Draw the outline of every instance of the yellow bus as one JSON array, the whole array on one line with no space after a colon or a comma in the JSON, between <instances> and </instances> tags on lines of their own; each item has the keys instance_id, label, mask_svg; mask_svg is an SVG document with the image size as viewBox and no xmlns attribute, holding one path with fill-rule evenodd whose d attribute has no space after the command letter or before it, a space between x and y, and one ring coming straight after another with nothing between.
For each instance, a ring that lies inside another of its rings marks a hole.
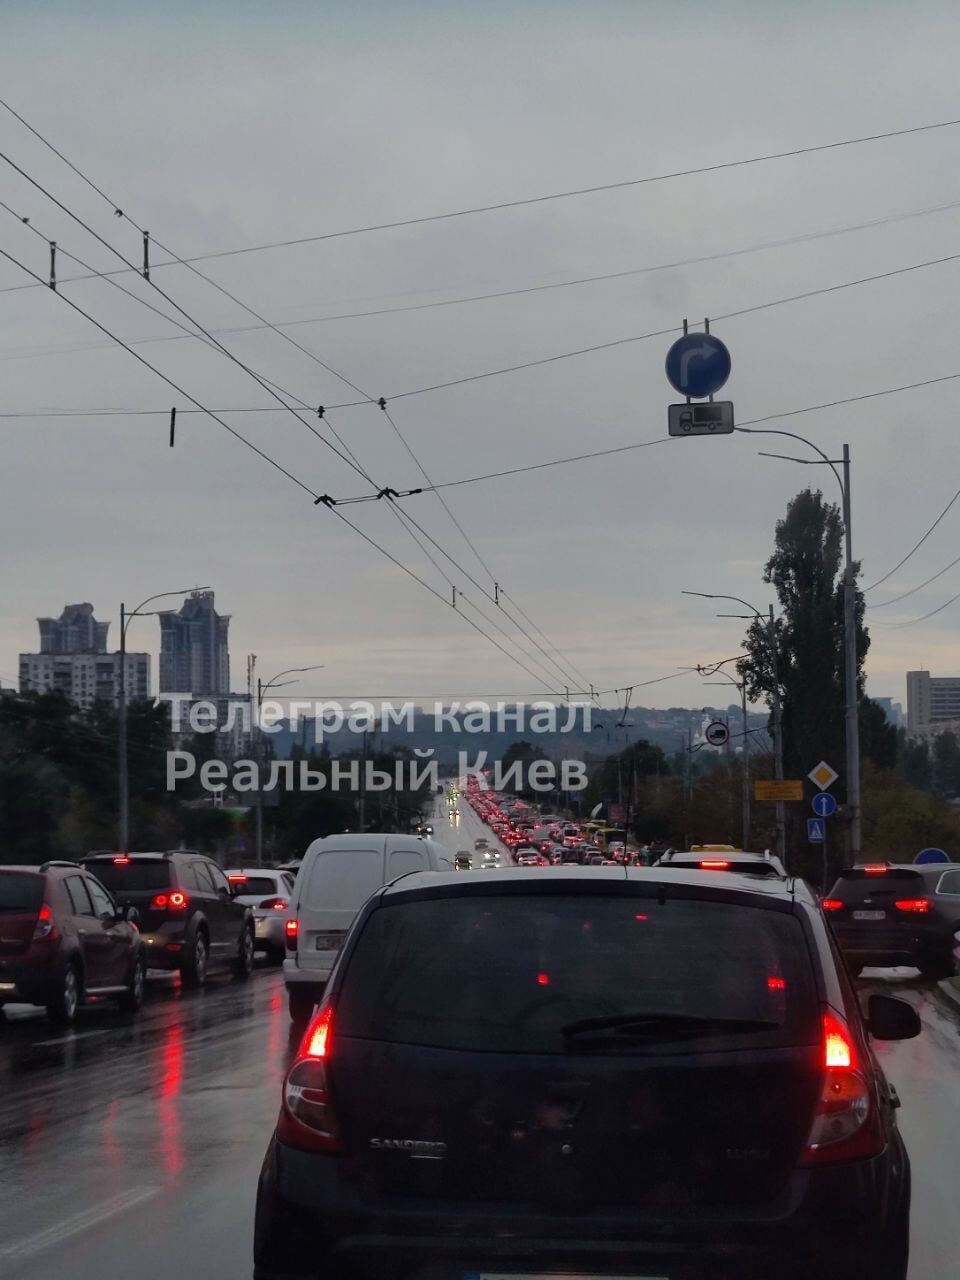
<instances>
[{"instance_id":1,"label":"yellow bus","mask_svg":"<svg viewBox=\"0 0 960 1280\"><path fill-rule=\"evenodd\" d=\"M611 843L626 844L626 833L624 829L606 826L601 826L594 831L592 837L593 843L597 844L603 852L608 852Z\"/></svg>"}]
</instances>

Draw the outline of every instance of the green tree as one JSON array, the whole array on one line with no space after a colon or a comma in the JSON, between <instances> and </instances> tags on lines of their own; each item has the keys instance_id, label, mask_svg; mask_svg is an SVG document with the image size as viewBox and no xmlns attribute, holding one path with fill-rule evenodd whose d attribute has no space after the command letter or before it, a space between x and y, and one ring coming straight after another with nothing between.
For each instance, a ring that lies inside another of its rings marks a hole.
<instances>
[{"instance_id":1,"label":"green tree","mask_svg":"<svg viewBox=\"0 0 960 1280\"><path fill-rule=\"evenodd\" d=\"M951 798L960 795L960 743L952 731L944 731L936 736L933 742L932 758L932 783L936 794L945 798Z\"/></svg>"}]
</instances>

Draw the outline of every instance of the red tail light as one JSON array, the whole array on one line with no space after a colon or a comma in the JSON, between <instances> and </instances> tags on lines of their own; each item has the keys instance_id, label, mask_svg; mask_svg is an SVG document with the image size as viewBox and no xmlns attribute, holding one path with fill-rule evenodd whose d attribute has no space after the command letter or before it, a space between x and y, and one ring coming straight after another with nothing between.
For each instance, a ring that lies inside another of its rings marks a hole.
<instances>
[{"instance_id":1,"label":"red tail light","mask_svg":"<svg viewBox=\"0 0 960 1280\"><path fill-rule=\"evenodd\" d=\"M880 1152L883 1140L879 1117L868 1074L863 1071L849 1029L840 1017L828 1009L823 1015L822 1078L820 1094L801 1163L806 1165L872 1158Z\"/></svg>"},{"instance_id":2,"label":"red tail light","mask_svg":"<svg viewBox=\"0 0 960 1280\"><path fill-rule=\"evenodd\" d=\"M291 951L295 951L297 947L299 927L299 921L295 918L290 918L285 923L285 936L287 949Z\"/></svg>"},{"instance_id":3,"label":"red tail light","mask_svg":"<svg viewBox=\"0 0 960 1280\"><path fill-rule=\"evenodd\" d=\"M698 865L701 869L720 870L728 870L730 866L729 860L717 859L709 859L707 860L700 860Z\"/></svg>"},{"instance_id":4,"label":"red tail light","mask_svg":"<svg viewBox=\"0 0 960 1280\"><path fill-rule=\"evenodd\" d=\"M271 909L281 911L286 910L288 906L287 900L281 897L271 897L260 901L259 905L259 909Z\"/></svg>"},{"instance_id":5,"label":"red tail light","mask_svg":"<svg viewBox=\"0 0 960 1280\"><path fill-rule=\"evenodd\" d=\"M52 909L48 903L43 903L40 908L31 941L50 940L56 936Z\"/></svg>"},{"instance_id":6,"label":"red tail light","mask_svg":"<svg viewBox=\"0 0 960 1280\"><path fill-rule=\"evenodd\" d=\"M168 894L156 894L150 903L150 909L164 910L168 909L177 910L184 910L189 904L189 896L180 891L175 891Z\"/></svg>"},{"instance_id":7,"label":"red tail light","mask_svg":"<svg viewBox=\"0 0 960 1280\"><path fill-rule=\"evenodd\" d=\"M244 874L232 874L228 876L228 881L232 884L239 884L246 883L248 877Z\"/></svg>"},{"instance_id":8,"label":"red tail light","mask_svg":"<svg viewBox=\"0 0 960 1280\"><path fill-rule=\"evenodd\" d=\"M863 868L864 872L868 874L886 874L888 869L887 864L866 864Z\"/></svg>"},{"instance_id":9,"label":"red tail light","mask_svg":"<svg viewBox=\"0 0 960 1280\"><path fill-rule=\"evenodd\" d=\"M838 899L827 898L822 900L821 906L826 911L836 911L842 909L844 903Z\"/></svg>"},{"instance_id":10,"label":"red tail light","mask_svg":"<svg viewBox=\"0 0 960 1280\"><path fill-rule=\"evenodd\" d=\"M328 1005L319 1011L307 1029L296 1059L286 1076L283 1088L283 1101L277 1128L277 1136L280 1141L303 1150L332 1153L339 1149L339 1140L329 1088L327 1068L331 1052L333 1011L332 1006Z\"/></svg>"},{"instance_id":11,"label":"red tail light","mask_svg":"<svg viewBox=\"0 0 960 1280\"><path fill-rule=\"evenodd\" d=\"M113 859L113 864L119 866L130 865L131 859L125 855L119 855Z\"/></svg>"},{"instance_id":12,"label":"red tail light","mask_svg":"<svg viewBox=\"0 0 960 1280\"><path fill-rule=\"evenodd\" d=\"M915 913L927 913L931 908L931 902L927 899L908 899L904 900L897 900L894 904L897 909L904 912Z\"/></svg>"}]
</instances>

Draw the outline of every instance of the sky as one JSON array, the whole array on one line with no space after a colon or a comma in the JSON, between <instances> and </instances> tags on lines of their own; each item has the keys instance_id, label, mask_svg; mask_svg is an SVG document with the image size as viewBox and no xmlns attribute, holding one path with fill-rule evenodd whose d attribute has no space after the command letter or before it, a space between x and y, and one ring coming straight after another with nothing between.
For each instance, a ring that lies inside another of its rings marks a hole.
<instances>
[{"instance_id":1,"label":"sky","mask_svg":"<svg viewBox=\"0 0 960 1280\"><path fill-rule=\"evenodd\" d=\"M1 416L0 520L4 550L0 596L0 684L15 682L18 652L37 648L36 619L86 599L104 619L156 592L209 585L230 622L233 687L243 689L248 652L263 673L322 664L302 693L342 697L567 692L635 687L633 704L665 707L714 701L694 675L641 685L738 652L744 625L682 590L733 594L764 610L775 597L762 578L778 518L807 483L838 499L836 481L821 469L758 456L759 450L815 456L801 444L746 434L676 442L460 486L401 500L428 555L384 500L329 510L313 500L426 484L450 481L666 437L668 335L410 396L408 391L639 335L960 253L960 125L881 141L514 208L196 262L205 280L152 246L154 288L132 272L108 278L35 288L20 266L0 257L0 415L119 409L157 412L79 417ZM954 51L960 41L960 11L952 5L725 3L296 3L32 4L6 0L2 97L150 236L185 258L696 168L959 118ZM741 423L960 372L955 334L959 260L714 323L734 360L726 389ZM868 587L903 558L960 486L955 420L959 379L766 423L802 434L833 457L851 445L854 552ZM45 280L55 239L59 281L78 273L67 252L103 273L142 257L141 235L8 112L0 111L0 248ZM868 692L903 699L906 669L953 675L960 600L920 624L911 622L960 593L960 565L900 603L884 603L935 574L956 556L960 502L900 570L868 594ZM309 406L366 402L297 420L239 362ZM209 409L265 410L221 415L305 489L189 403L187 393ZM172 304L218 336L236 360L181 332L144 302L196 330ZM627 271L621 278L473 302L456 299ZM210 280L277 325L307 353L269 329L220 334L258 322ZM156 620L134 622L129 647L158 652ZM364 475L317 437L335 429ZM128 344L153 370L69 306L67 298ZM167 414L178 406L176 446L169 449Z\"/></svg>"}]
</instances>

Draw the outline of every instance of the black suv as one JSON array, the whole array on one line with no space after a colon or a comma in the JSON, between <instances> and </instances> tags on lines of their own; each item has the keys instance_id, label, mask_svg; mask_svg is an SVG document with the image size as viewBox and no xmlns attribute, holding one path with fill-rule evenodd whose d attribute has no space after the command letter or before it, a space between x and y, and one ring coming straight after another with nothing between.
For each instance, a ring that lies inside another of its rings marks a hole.
<instances>
[{"instance_id":1,"label":"black suv","mask_svg":"<svg viewBox=\"0 0 960 1280\"><path fill-rule=\"evenodd\" d=\"M908 1271L910 1163L895 1122L896 1100L868 1039L900 1039L919 1034L920 1020L910 1004L872 995L866 1020L817 900L801 881L663 868L579 868L492 872L479 876L412 874L378 891L360 911L284 1084L280 1117L262 1167L255 1214L256 1280L351 1277L430 1280L558 1275L800 1280L904 1280Z\"/></svg>"},{"instance_id":2,"label":"black suv","mask_svg":"<svg viewBox=\"0 0 960 1280\"><path fill-rule=\"evenodd\" d=\"M895 864L880 862L855 866L842 872L822 904L829 917L840 946L854 975L866 966L916 965L926 978L941 979L955 973L956 934L960 933L960 867L947 864Z\"/></svg>"},{"instance_id":3,"label":"black suv","mask_svg":"<svg viewBox=\"0 0 960 1280\"><path fill-rule=\"evenodd\" d=\"M114 997L122 1008L135 1012L143 1001L146 967L146 949L136 925L136 911L121 908L101 883L75 863L52 862L37 866L0 866L0 1003L45 1005L49 1019L57 1025L70 1025L86 995Z\"/></svg>"},{"instance_id":4,"label":"black suv","mask_svg":"<svg viewBox=\"0 0 960 1280\"><path fill-rule=\"evenodd\" d=\"M228 961L239 978L248 978L253 971L255 939L252 907L239 903L225 873L212 859L194 851L179 850L160 853L92 854L82 861L114 894L121 904L137 907L150 968L178 970L185 985L200 986L205 982L210 963Z\"/></svg>"}]
</instances>

